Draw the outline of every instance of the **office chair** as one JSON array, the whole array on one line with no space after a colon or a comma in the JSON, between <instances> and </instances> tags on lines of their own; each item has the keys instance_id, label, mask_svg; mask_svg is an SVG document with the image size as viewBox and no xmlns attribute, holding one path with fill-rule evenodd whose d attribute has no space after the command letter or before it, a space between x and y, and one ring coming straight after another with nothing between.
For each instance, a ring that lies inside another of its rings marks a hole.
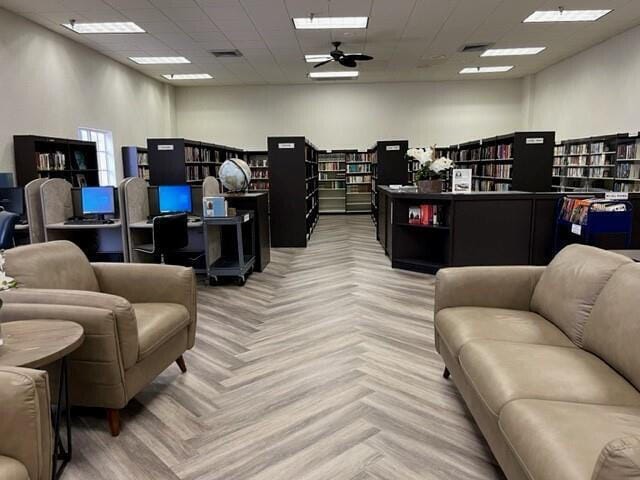
<instances>
[{"instance_id":1,"label":"office chair","mask_svg":"<svg viewBox=\"0 0 640 480\"><path fill-rule=\"evenodd\" d=\"M212 196L216 196L220 194L220 185L218 179L212 176L208 176L203 179L202 187L203 197Z\"/></svg>"},{"instance_id":2,"label":"office chair","mask_svg":"<svg viewBox=\"0 0 640 480\"><path fill-rule=\"evenodd\" d=\"M2 210L0 213L0 251L14 247L14 237L15 227L20 218L20 216L14 213Z\"/></svg>"},{"instance_id":3,"label":"office chair","mask_svg":"<svg viewBox=\"0 0 640 480\"><path fill-rule=\"evenodd\" d=\"M137 251L153 255L160 255L161 263L164 264L166 255L184 248L188 245L188 238L187 213L166 215L154 217L152 227L152 244L145 244L139 245L134 248Z\"/></svg>"}]
</instances>

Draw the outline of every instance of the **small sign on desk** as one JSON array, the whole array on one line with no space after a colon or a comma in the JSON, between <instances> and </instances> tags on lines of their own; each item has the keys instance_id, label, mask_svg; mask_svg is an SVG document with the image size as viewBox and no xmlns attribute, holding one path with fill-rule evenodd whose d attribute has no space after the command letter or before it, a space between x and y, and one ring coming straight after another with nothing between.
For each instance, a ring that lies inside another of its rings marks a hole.
<instances>
[{"instance_id":1,"label":"small sign on desk","mask_svg":"<svg viewBox=\"0 0 640 480\"><path fill-rule=\"evenodd\" d=\"M452 173L452 193L471 193L472 183L472 169L454 169Z\"/></svg>"}]
</instances>

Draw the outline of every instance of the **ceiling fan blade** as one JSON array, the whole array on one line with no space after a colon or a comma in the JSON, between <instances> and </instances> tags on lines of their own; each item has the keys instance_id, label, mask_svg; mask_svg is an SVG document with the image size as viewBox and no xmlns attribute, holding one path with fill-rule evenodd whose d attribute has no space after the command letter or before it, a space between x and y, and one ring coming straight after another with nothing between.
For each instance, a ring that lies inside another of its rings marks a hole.
<instances>
[{"instance_id":1,"label":"ceiling fan blade","mask_svg":"<svg viewBox=\"0 0 640 480\"><path fill-rule=\"evenodd\" d=\"M327 60L317 64L315 64L313 68L317 68L324 65L334 61L333 57L332 59Z\"/></svg>"},{"instance_id":2,"label":"ceiling fan blade","mask_svg":"<svg viewBox=\"0 0 640 480\"><path fill-rule=\"evenodd\" d=\"M356 61L350 56L345 56L343 57L342 57L338 60L341 65L352 68L356 67L357 65Z\"/></svg>"},{"instance_id":3,"label":"ceiling fan blade","mask_svg":"<svg viewBox=\"0 0 640 480\"><path fill-rule=\"evenodd\" d=\"M373 59L373 57L368 55L360 54L350 54L345 56L347 57L357 61L368 61Z\"/></svg>"}]
</instances>

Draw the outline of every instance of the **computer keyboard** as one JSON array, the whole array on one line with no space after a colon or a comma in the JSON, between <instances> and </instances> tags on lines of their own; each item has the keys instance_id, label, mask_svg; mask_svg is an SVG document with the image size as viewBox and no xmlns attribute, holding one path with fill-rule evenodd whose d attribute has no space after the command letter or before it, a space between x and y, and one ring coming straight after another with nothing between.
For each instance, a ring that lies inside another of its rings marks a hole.
<instances>
[{"instance_id":1,"label":"computer keyboard","mask_svg":"<svg viewBox=\"0 0 640 480\"><path fill-rule=\"evenodd\" d=\"M64 222L65 225L101 225L110 224L114 222L109 220L87 219L70 219Z\"/></svg>"},{"instance_id":2,"label":"computer keyboard","mask_svg":"<svg viewBox=\"0 0 640 480\"><path fill-rule=\"evenodd\" d=\"M188 219L188 223L195 223L200 222L202 221L200 217L194 216L189 216ZM152 224L153 222L153 218L155 217L149 217L146 222L148 224Z\"/></svg>"}]
</instances>

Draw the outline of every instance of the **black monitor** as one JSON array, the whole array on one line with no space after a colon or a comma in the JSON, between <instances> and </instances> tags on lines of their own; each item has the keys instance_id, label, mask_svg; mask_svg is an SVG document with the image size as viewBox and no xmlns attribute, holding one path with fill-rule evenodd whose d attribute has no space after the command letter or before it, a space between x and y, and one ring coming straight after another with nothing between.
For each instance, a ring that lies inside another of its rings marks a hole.
<instances>
[{"instance_id":1,"label":"black monitor","mask_svg":"<svg viewBox=\"0 0 640 480\"><path fill-rule=\"evenodd\" d=\"M181 213L192 213L192 197L190 185L162 185L158 187L158 203L160 214Z\"/></svg>"},{"instance_id":2,"label":"black monitor","mask_svg":"<svg viewBox=\"0 0 640 480\"><path fill-rule=\"evenodd\" d=\"M100 218L104 218L104 215L115 215L115 194L114 187L110 186L104 187L82 187L81 189L82 211L83 215L96 215Z\"/></svg>"},{"instance_id":3,"label":"black monitor","mask_svg":"<svg viewBox=\"0 0 640 480\"><path fill-rule=\"evenodd\" d=\"M4 208L4 210L20 215L22 218L25 214L24 190L20 187L5 187L0 189L0 206Z\"/></svg>"}]
</instances>

